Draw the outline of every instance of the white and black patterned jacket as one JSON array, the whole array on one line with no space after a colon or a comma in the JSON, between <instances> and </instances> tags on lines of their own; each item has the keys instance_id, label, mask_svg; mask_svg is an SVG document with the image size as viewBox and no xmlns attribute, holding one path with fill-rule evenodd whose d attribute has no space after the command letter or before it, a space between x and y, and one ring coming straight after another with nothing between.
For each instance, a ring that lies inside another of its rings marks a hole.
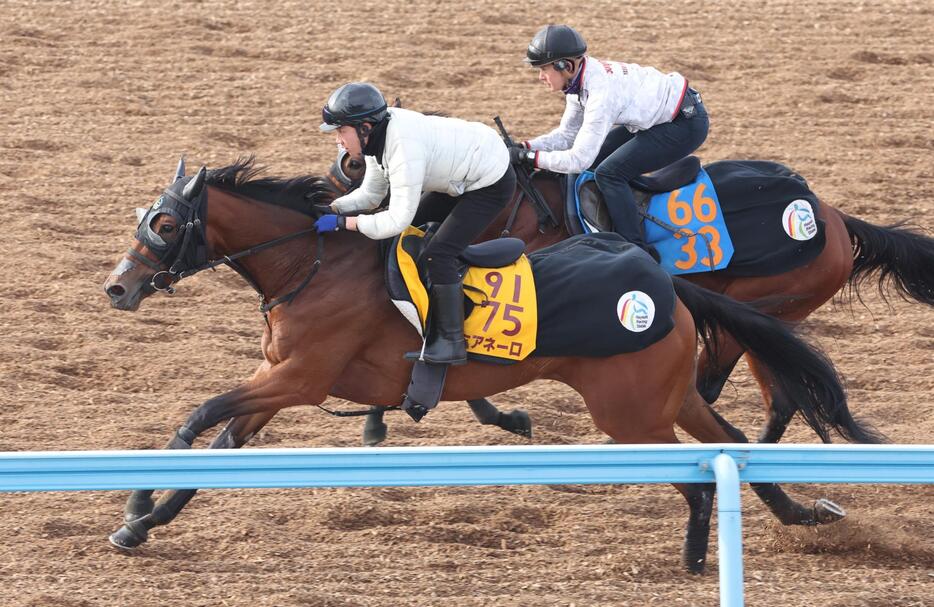
<instances>
[{"instance_id":1,"label":"white and black patterned jacket","mask_svg":"<svg viewBox=\"0 0 934 607\"><path fill-rule=\"evenodd\" d=\"M562 173L575 173L585 170L594 162L609 131L616 125L625 125L632 133L674 120L687 88L687 80L677 72L665 74L653 68L632 64L603 61L590 57L584 57L579 93L566 95L566 108L558 128L547 134L528 141L526 146L539 152L536 156L536 167Z\"/></svg>"}]
</instances>

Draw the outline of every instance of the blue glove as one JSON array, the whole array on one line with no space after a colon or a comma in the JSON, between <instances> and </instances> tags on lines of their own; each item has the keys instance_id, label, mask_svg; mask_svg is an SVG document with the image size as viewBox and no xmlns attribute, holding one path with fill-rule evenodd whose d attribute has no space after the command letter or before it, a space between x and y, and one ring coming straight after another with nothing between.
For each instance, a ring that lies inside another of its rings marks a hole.
<instances>
[{"instance_id":1,"label":"blue glove","mask_svg":"<svg viewBox=\"0 0 934 607\"><path fill-rule=\"evenodd\" d=\"M341 230L346 229L346 224L345 217L334 214L324 214L315 221L315 227L318 233L335 232Z\"/></svg>"}]
</instances>

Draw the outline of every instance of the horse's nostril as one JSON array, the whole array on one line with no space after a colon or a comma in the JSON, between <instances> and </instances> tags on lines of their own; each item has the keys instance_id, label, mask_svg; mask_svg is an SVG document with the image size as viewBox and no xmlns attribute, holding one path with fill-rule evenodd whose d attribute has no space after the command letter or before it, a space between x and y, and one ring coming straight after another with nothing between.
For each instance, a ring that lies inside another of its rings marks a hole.
<instances>
[{"instance_id":1,"label":"horse's nostril","mask_svg":"<svg viewBox=\"0 0 934 607\"><path fill-rule=\"evenodd\" d=\"M116 284L110 286L106 289L106 293L112 298L120 297L124 295L126 291L121 285Z\"/></svg>"}]
</instances>

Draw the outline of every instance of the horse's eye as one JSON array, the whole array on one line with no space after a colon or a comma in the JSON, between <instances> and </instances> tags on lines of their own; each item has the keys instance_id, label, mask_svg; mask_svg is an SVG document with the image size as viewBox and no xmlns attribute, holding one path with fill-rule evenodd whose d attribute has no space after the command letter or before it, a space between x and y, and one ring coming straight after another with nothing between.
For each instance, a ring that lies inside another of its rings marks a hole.
<instances>
[{"instance_id":1,"label":"horse's eye","mask_svg":"<svg viewBox=\"0 0 934 607\"><path fill-rule=\"evenodd\" d=\"M174 226L167 224L165 224L160 227L159 233L163 234L167 234L171 233L174 229Z\"/></svg>"},{"instance_id":2,"label":"horse's eye","mask_svg":"<svg viewBox=\"0 0 934 607\"><path fill-rule=\"evenodd\" d=\"M362 168L363 164L359 161L355 159L353 159L349 161L349 167L354 170L358 170L358 169Z\"/></svg>"}]
</instances>

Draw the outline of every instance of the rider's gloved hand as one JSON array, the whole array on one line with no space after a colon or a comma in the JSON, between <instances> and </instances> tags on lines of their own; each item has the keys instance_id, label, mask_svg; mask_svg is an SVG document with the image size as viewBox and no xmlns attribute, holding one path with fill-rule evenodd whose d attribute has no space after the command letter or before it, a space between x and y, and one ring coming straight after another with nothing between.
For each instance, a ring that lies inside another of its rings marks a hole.
<instances>
[{"instance_id":1,"label":"rider's gloved hand","mask_svg":"<svg viewBox=\"0 0 934 607\"><path fill-rule=\"evenodd\" d=\"M513 146L509 146L508 148L511 164L523 166L530 168L535 168L535 152L528 149L520 144L514 144Z\"/></svg>"},{"instance_id":2,"label":"rider's gloved hand","mask_svg":"<svg viewBox=\"0 0 934 607\"><path fill-rule=\"evenodd\" d=\"M329 232L334 232L346 229L346 218L343 216L332 214L325 214L318 218L314 224L318 234Z\"/></svg>"}]
</instances>

